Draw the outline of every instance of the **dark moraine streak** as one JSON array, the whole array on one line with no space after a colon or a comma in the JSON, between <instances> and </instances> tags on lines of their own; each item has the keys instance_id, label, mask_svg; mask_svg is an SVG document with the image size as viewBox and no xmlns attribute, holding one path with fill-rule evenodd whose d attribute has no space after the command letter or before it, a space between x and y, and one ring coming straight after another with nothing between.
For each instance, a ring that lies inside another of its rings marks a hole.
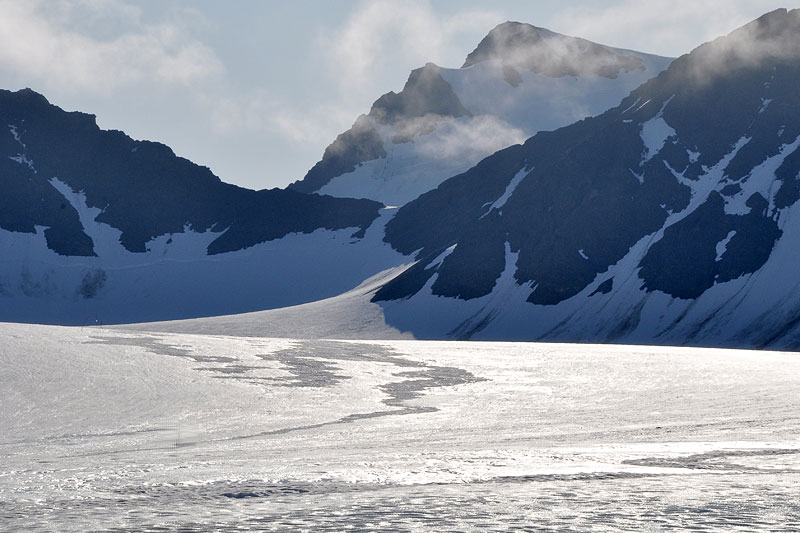
<instances>
[{"instance_id":1,"label":"dark moraine streak","mask_svg":"<svg viewBox=\"0 0 800 533\"><path fill-rule=\"evenodd\" d=\"M127 346L138 346L154 353L167 356L177 357L199 363L211 363L216 366L207 366L200 369L213 373L218 379L231 379L269 387L333 387L349 378L338 370L337 361L355 361L387 363L403 370L395 374L400 380L387 383L378 387L388 396L382 402L388 409L373 412L344 415L337 419L317 424L292 427L230 438L221 440L240 440L281 434L339 424L354 422L361 419L414 414L437 411L436 407L409 406L408 401L423 396L427 390L483 381L483 379L461 368L434 365L405 358L389 347L373 344L318 340L296 341L292 347L272 353L260 355L263 360L279 361L292 376L279 378L254 377L248 373L261 367L244 365L236 358L203 353L170 344L167 338L155 335L129 336L91 336L87 343L92 344Z\"/></svg>"},{"instance_id":2,"label":"dark moraine streak","mask_svg":"<svg viewBox=\"0 0 800 533\"><path fill-rule=\"evenodd\" d=\"M554 305L581 292L646 236L662 235L640 264L645 289L662 291L679 298L695 298L714 284L755 272L766 262L780 233L776 210L795 203L800 195L800 152L789 153L776 172L779 187L772 201L753 189L743 198L748 182L762 177L757 167L800 137L800 11L777 10L676 60L667 70L632 92L615 109L555 131L539 133L521 145L502 150L402 207L386 227L385 241L405 255L417 251L418 264L377 291L373 301L397 300L414 295L436 273L432 294L468 299L489 294L503 270L505 242L517 256L515 280L532 287L529 303ZM642 138L643 128L657 126L667 124L663 149L652 155ZM698 203L690 203L693 188L700 178L719 180L703 189L708 196ZM731 153L718 179L707 172ZM610 292L613 282L601 280L594 293ZM725 253L718 259L717 246L731 234ZM519 171L525 175L513 191L506 191ZM501 207L491 207L506 192L512 193ZM433 261L452 245L456 248L441 261ZM726 202L743 206L744 212L726 209ZM753 62L751 55L760 49L763 55Z\"/></svg>"},{"instance_id":3,"label":"dark moraine streak","mask_svg":"<svg viewBox=\"0 0 800 533\"><path fill-rule=\"evenodd\" d=\"M0 228L10 231L33 233L37 226L44 226L48 247L62 255L95 255L93 240L85 233L75 209L50 182L55 177L73 190L83 192L88 206L102 210L96 220L121 230L120 243L130 252L145 252L148 241L160 235L184 232L186 227L199 232L210 230L224 233L209 245L208 254L234 251L295 232L309 233L319 229L367 228L377 216L381 205L373 201L313 196L279 189L255 191L224 183L208 169L177 156L165 145L147 141L137 141L118 131L100 130L93 115L76 112L66 112L48 102L45 97L29 89L14 92L0 90Z\"/></svg>"}]
</instances>

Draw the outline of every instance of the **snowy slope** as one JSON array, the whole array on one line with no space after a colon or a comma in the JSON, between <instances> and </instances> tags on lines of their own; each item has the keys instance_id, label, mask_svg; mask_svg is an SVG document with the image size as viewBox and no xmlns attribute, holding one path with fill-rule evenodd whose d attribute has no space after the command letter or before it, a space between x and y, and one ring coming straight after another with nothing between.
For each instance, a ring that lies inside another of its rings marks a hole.
<instances>
[{"instance_id":1,"label":"snowy slope","mask_svg":"<svg viewBox=\"0 0 800 533\"><path fill-rule=\"evenodd\" d=\"M111 328L70 328L0 323L0 390L4 391L0 420L0 497L3 529L16 531L275 530L509 531L522 528L635 530L656 523L666 529L789 530L800 528L796 491L800 470L800 395L800 361L794 354L695 349L546 344L395 341L355 342L122 332Z\"/></svg>"},{"instance_id":2,"label":"snowy slope","mask_svg":"<svg viewBox=\"0 0 800 533\"><path fill-rule=\"evenodd\" d=\"M300 181L290 186L303 192L318 192L339 197L370 198L388 205L402 205L436 186L446 179L467 170L489 154L521 141L539 131L556 129L614 106L633 89L665 68L672 59L598 45L582 39L564 36L526 24L507 22L493 29L459 69L443 68L430 63L412 73L402 92L386 94L376 102L368 115L359 117L352 129L341 135L326 151L322 160Z\"/></svg>"},{"instance_id":3,"label":"snowy slope","mask_svg":"<svg viewBox=\"0 0 800 533\"><path fill-rule=\"evenodd\" d=\"M387 323L382 306L370 301L376 290L409 266L403 265L398 267L390 268L371 277L355 288L332 297L297 305L248 313L169 321L119 325L114 327L122 330L243 336L248 337L259 337L294 338L301 334L304 339L365 339L382 340L415 338L408 332L403 332Z\"/></svg>"}]
</instances>

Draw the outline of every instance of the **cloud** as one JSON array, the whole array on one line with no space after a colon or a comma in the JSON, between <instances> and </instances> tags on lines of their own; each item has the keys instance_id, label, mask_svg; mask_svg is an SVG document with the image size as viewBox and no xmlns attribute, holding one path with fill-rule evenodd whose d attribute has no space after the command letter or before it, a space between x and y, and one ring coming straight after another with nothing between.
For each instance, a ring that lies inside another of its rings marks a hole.
<instances>
[{"instance_id":1,"label":"cloud","mask_svg":"<svg viewBox=\"0 0 800 533\"><path fill-rule=\"evenodd\" d=\"M270 116L270 126L295 142L309 142L325 146L335 139L336 135L349 128L357 116L368 111L372 103L382 94L391 90L400 91L411 70L432 62L445 66L459 67L470 49L463 49L465 39L473 47L494 26L504 20L502 13L487 9L459 9L448 15L437 13L428 0L406 0L402 2L387 0L366 0L357 5L341 25L329 30L320 30L314 44L317 56L324 66L320 71L320 83L333 89L315 104L302 109L292 104L276 106Z\"/></svg>"},{"instance_id":2,"label":"cloud","mask_svg":"<svg viewBox=\"0 0 800 533\"><path fill-rule=\"evenodd\" d=\"M460 66L467 51L457 49L454 44L458 36L465 33L476 33L482 36L492 27L504 19L498 12L480 10L465 10L451 16L438 16L427 0L411 0L400 2L385 0L372 0L362 4L337 31L322 37L320 42L334 74L339 80L342 93L370 94L374 99L376 90L375 81L400 72L405 73L428 62Z\"/></svg>"},{"instance_id":3,"label":"cloud","mask_svg":"<svg viewBox=\"0 0 800 533\"><path fill-rule=\"evenodd\" d=\"M690 0L650 0L646 2L635 0L623 0L600 8L574 7L563 10L553 20L553 29L613 46L622 46L645 52L670 55L679 50L687 53L700 44L725 34L763 14L780 6L773 0L708 0L701 2Z\"/></svg>"},{"instance_id":4,"label":"cloud","mask_svg":"<svg viewBox=\"0 0 800 533\"><path fill-rule=\"evenodd\" d=\"M216 134L225 135L247 133L270 133L296 144L309 143L324 145L331 142L342 129L353 122L355 114L333 103L322 102L307 108L301 108L281 100L263 89L251 89L210 94L199 92L196 96L202 107L209 113L213 130Z\"/></svg>"},{"instance_id":5,"label":"cloud","mask_svg":"<svg viewBox=\"0 0 800 533\"><path fill-rule=\"evenodd\" d=\"M145 83L155 85L186 85L224 73L224 67L211 49L190 36L189 32L178 24L163 22L155 24L143 24L140 9L119 0L27 0L23 2L12 0L0 0L0 69L12 72L27 84L108 95L117 89Z\"/></svg>"},{"instance_id":6,"label":"cloud","mask_svg":"<svg viewBox=\"0 0 800 533\"><path fill-rule=\"evenodd\" d=\"M788 13L783 10L766 15L736 30L726 37L715 40L698 48L693 54L689 74L693 76L695 83L702 84L722 75L745 68L762 66L766 62L788 60L796 61L800 56L800 40L796 37L800 31L800 9Z\"/></svg>"},{"instance_id":7,"label":"cloud","mask_svg":"<svg viewBox=\"0 0 800 533\"><path fill-rule=\"evenodd\" d=\"M476 162L490 154L514 144L518 144L524 141L528 136L520 129L514 127L496 117L488 115L481 115L475 117L450 120L440 123L434 132L427 136L420 137L420 144L419 153L430 159L453 161L465 161Z\"/></svg>"}]
</instances>

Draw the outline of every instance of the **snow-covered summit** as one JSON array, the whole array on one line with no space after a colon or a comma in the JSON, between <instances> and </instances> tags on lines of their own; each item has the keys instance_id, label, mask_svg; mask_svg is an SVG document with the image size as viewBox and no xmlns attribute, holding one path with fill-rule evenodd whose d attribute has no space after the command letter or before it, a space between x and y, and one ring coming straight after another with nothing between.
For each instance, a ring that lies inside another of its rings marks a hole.
<instances>
[{"instance_id":1,"label":"snow-covered summit","mask_svg":"<svg viewBox=\"0 0 800 533\"><path fill-rule=\"evenodd\" d=\"M458 69L440 67L431 63L413 71L402 91L388 93L377 100L368 114L360 116L351 129L339 136L305 177L289 187L302 192L318 192L339 197L367 198L399 206L436 187L446 178L465 171L495 151L520 142L538 131L555 129L606 110L639 85L665 68L672 59L607 47L526 24L507 22L493 29Z\"/></svg>"}]
</instances>

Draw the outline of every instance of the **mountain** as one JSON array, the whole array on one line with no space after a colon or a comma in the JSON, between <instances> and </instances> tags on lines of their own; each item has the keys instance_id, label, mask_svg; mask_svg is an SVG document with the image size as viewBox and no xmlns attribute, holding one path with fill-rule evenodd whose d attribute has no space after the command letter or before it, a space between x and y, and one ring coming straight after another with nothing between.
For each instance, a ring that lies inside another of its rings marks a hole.
<instances>
[{"instance_id":1,"label":"mountain","mask_svg":"<svg viewBox=\"0 0 800 533\"><path fill-rule=\"evenodd\" d=\"M399 206L434 188L447 178L465 171L495 151L520 142L539 131L556 129L614 106L633 89L665 68L672 59L608 47L522 23L506 22L493 29L468 56L461 69L446 69L430 63L412 72L402 91L387 93L376 100L368 114L358 117L351 129L337 137L326 150L321 160L299 181L289 188L308 193L317 192L338 197L370 198L386 204Z\"/></svg>"},{"instance_id":2,"label":"mountain","mask_svg":"<svg viewBox=\"0 0 800 533\"><path fill-rule=\"evenodd\" d=\"M386 226L386 241L402 254L415 254L417 263L379 289L372 299L382 305L388 323L418 337L527 339L793 347L800 346L800 202L800 10L773 12L674 61L668 69L633 91L615 108L555 131L538 133L523 144L504 149L403 206ZM471 54L474 62L491 53L496 44ZM552 65L554 72L569 70L570 65Z\"/></svg>"},{"instance_id":3,"label":"mountain","mask_svg":"<svg viewBox=\"0 0 800 533\"><path fill-rule=\"evenodd\" d=\"M235 312L300 303L330 296L358 285L365 278L397 262L395 252L381 253L379 228L382 205L370 200L341 199L278 189L255 191L224 183L206 168L179 157L163 144L133 140L121 132L99 130L93 115L63 111L30 89L14 92L0 91L0 265L0 319L78 324L89 322L139 321ZM364 246L367 229L373 225L378 246L369 245L369 255L354 251Z\"/></svg>"},{"instance_id":4,"label":"mountain","mask_svg":"<svg viewBox=\"0 0 800 533\"><path fill-rule=\"evenodd\" d=\"M79 323L161 320L263 310L246 316L198 319L151 327L164 330L268 335L374 336L679 344L798 349L800 339L800 157L800 10L777 10L672 62L666 70L634 89L606 111L502 149L398 208L385 208L375 201L311 195L298 191L249 191L224 184L207 170L175 156L167 147L99 130L90 115L63 112L32 91L0 92L0 113L8 130L0 135L3 204L0 226L0 320ZM479 115L471 100L436 67L429 65L412 75L414 89L384 96L320 165L326 168L368 168L356 160L384 151L387 165L396 146L422 148L440 129L474 122ZM590 61L527 59L507 52L521 43L554 41L537 30L538 37L488 38L468 57L463 73L498 64L512 82L514 73L564 81L582 65L596 83L625 75L629 60L577 39ZM419 133L416 127L431 118L435 119L430 133ZM414 181L387 180L399 186Z\"/></svg>"}]
</instances>

